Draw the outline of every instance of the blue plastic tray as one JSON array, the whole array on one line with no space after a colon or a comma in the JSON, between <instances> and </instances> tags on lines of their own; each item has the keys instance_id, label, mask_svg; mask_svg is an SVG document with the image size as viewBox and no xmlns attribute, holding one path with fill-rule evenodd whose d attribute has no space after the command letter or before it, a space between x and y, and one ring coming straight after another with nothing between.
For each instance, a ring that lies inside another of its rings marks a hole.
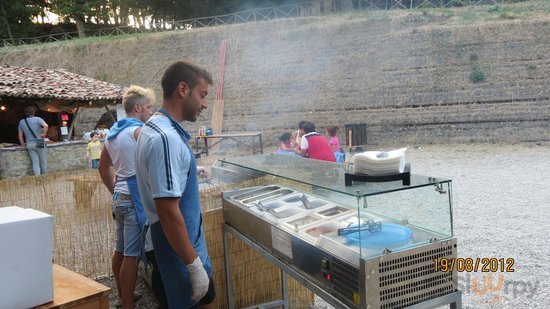
<instances>
[{"instance_id":1,"label":"blue plastic tray","mask_svg":"<svg viewBox=\"0 0 550 309\"><path fill-rule=\"evenodd\" d=\"M354 245L372 248L374 247L379 248L394 248L408 244L412 235L411 229L397 224L389 223L381 223L381 231L373 232L367 230L348 234L344 236L347 242Z\"/></svg>"}]
</instances>

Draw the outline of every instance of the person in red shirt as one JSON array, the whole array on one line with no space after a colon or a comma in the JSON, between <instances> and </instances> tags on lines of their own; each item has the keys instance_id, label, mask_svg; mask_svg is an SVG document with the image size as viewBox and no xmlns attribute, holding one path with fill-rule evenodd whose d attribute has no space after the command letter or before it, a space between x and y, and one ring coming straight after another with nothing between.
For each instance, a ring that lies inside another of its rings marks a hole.
<instances>
[{"instance_id":1,"label":"person in red shirt","mask_svg":"<svg viewBox=\"0 0 550 309\"><path fill-rule=\"evenodd\" d=\"M336 162L336 157L335 159L334 153L326 140L323 135L316 132L315 126L312 122L306 121L303 125L301 129L304 133L301 140L300 150L300 154L309 158L314 159L328 161L332 162Z\"/></svg>"}]
</instances>

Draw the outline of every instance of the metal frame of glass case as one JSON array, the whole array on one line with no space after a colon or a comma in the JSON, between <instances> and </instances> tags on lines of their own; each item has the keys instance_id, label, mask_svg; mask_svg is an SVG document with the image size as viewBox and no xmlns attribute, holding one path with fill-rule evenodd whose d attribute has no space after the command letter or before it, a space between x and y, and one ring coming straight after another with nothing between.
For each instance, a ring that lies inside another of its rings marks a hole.
<instances>
[{"instance_id":1,"label":"metal frame of glass case","mask_svg":"<svg viewBox=\"0 0 550 309\"><path fill-rule=\"evenodd\" d=\"M350 186L344 185L349 166L334 163L281 155L260 155L219 160L212 168L212 179L219 183L242 183L243 187L222 193L224 219L229 228L239 233L305 280L325 292L324 296L332 297L349 308L398 308L450 303L452 307L461 306L461 294L458 288L456 271L443 272L435 267L434 260L457 258L457 247L452 228L452 192L451 180L421 176L412 174L408 185L401 181L371 182L355 182Z\"/></svg>"}]
</instances>

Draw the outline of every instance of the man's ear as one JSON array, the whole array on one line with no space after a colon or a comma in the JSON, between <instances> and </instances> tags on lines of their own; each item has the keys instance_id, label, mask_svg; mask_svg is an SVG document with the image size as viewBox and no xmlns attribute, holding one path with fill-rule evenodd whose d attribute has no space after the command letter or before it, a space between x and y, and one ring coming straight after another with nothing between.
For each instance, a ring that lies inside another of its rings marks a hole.
<instances>
[{"instance_id":1,"label":"man's ear","mask_svg":"<svg viewBox=\"0 0 550 309\"><path fill-rule=\"evenodd\" d=\"M182 97L186 97L188 94L190 90L188 85L184 82L180 82L178 85L178 92Z\"/></svg>"}]
</instances>

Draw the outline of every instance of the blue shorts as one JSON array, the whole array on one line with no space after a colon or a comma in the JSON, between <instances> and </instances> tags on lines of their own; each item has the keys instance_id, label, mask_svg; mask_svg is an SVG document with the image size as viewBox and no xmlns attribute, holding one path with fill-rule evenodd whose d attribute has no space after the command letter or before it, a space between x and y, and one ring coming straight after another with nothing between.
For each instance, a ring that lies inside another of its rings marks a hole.
<instances>
[{"instance_id":1,"label":"blue shorts","mask_svg":"<svg viewBox=\"0 0 550 309\"><path fill-rule=\"evenodd\" d=\"M140 250L141 228L138 221L136 211L133 203L131 199L127 199L129 195L118 193L120 192L115 192L112 201L112 208L115 219L115 234L116 236L115 251L123 253L124 256L135 257L139 256Z\"/></svg>"}]
</instances>

